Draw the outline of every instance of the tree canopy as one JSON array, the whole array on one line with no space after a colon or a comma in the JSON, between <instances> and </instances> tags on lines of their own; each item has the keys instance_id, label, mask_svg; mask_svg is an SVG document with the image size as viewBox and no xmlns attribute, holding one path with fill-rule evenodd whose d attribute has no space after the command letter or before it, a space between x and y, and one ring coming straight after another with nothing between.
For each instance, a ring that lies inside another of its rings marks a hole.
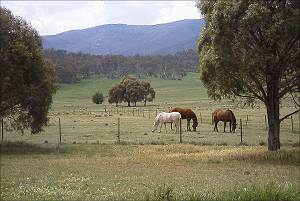
<instances>
[{"instance_id":1,"label":"tree canopy","mask_svg":"<svg viewBox=\"0 0 300 201\"><path fill-rule=\"evenodd\" d=\"M268 150L275 150L280 149L280 142L279 138L280 126L280 122L292 114L299 112L299 110L280 118L279 107L280 99L287 95L296 91L299 86L300 60L300 44L299 40L300 34L300 19L299 10L300 2L296 0L268 0L264 1L258 0L238 0L234 1L214 0L212 1L198 1L197 6L205 17L206 23L199 40L198 51L200 59L201 78L208 90L208 94L215 99L226 98L244 97L249 101L258 100L262 101L266 107L269 127L268 136Z\"/></svg>"},{"instance_id":2,"label":"tree canopy","mask_svg":"<svg viewBox=\"0 0 300 201\"><path fill-rule=\"evenodd\" d=\"M0 7L0 56L0 91L0 118L5 118L12 128L22 130L25 128L31 128L31 133L36 133L42 131L42 126L46 125L48 119L47 117L48 111L52 102L52 96L56 89L56 76L53 66L45 61L43 55L41 39L37 32L28 24L22 19L13 15L7 8Z\"/></svg>"},{"instance_id":3,"label":"tree canopy","mask_svg":"<svg viewBox=\"0 0 300 201\"><path fill-rule=\"evenodd\" d=\"M121 82L117 85L111 87L108 94L109 94L109 100L108 98L109 103L116 103L116 106L118 106L118 103L125 102L127 102L128 106L131 106L131 103L134 103L135 107L137 102L144 101L144 106L146 106L146 102L148 101L152 102L155 97L155 92L153 88L151 86L149 82L142 81L130 76L126 76L128 77L123 78Z\"/></svg>"}]
</instances>

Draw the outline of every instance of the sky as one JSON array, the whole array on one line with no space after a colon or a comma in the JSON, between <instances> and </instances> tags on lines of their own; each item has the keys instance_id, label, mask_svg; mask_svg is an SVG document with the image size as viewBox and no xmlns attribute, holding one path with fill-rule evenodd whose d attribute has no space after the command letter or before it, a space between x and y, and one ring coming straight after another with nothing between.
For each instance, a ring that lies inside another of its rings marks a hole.
<instances>
[{"instance_id":1,"label":"sky","mask_svg":"<svg viewBox=\"0 0 300 201\"><path fill-rule=\"evenodd\" d=\"M202 17L199 11L195 6L195 1L19 1L1 0L1 6L10 9L14 15L20 16L32 25L38 31L40 35L51 35L74 29L80 29L92 27L105 24L116 24L118 23L136 25L144 25L164 23L185 19L198 19Z\"/></svg>"}]
</instances>

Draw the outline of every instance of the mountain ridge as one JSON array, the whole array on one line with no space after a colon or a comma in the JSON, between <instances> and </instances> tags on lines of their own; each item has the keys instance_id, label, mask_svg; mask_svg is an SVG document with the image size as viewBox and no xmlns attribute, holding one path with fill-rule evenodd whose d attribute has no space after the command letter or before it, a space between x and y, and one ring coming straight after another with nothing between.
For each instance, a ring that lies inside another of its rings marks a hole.
<instances>
[{"instance_id":1,"label":"mountain ridge","mask_svg":"<svg viewBox=\"0 0 300 201\"><path fill-rule=\"evenodd\" d=\"M71 52L80 52L99 55L100 54L104 55L109 54L119 54L129 56L138 54L141 55L155 55L162 54L160 55L173 54L179 51L196 48L196 43L204 23L205 23L203 18L201 19L188 19L167 23L151 25L138 25L116 24L110 24L100 25L89 28L72 30L52 35L48 35L42 36L43 44L45 49L52 48L65 50Z\"/></svg>"}]
</instances>

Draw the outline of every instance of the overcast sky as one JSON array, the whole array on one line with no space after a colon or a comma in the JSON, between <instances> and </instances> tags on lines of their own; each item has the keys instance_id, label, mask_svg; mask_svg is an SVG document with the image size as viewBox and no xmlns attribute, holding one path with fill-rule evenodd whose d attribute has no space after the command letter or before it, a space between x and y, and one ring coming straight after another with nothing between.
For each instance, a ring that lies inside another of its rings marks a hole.
<instances>
[{"instance_id":1,"label":"overcast sky","mask_svg":"<svg viewBox=\"0 0 300 201\"><path fill-rule=\"evenodd\" d=\"M184 19L199 19L201 15L197 8L195 6L195 1L5 1L1 0L1 5L11 10L15 15L23 17L27 21L31 23L33 27L37 29L41 35L47 35L54 34L74 29L79 29L91 27L104 24L116 23L133 24L155 24L169 22Z\"/></svg>"}]
</instances>

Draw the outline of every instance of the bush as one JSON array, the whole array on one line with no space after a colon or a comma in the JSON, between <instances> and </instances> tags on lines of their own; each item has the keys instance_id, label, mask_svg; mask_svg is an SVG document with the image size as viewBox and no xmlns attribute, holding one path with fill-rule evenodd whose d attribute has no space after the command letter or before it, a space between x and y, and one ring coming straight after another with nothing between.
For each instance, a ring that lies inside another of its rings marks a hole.
<instances>
[{"instance_id":1,"label":"bush","mask_svg":"<svg viewBox=\"0 0 300 201\"><path fill-rule=\"evenodd\" d=\"M101 92L97 92L93 95L92 100L95 104L102 104L104 100L104 97L102 93Z\"/></svg>"}]
</instances>

